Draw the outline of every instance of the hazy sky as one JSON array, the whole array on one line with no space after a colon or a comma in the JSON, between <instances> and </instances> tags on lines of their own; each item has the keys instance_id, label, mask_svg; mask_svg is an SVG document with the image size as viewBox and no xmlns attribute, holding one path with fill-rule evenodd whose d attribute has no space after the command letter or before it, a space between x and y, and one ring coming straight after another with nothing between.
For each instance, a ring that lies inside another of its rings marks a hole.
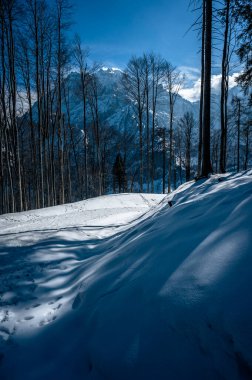
<instances>
[{"instance_id":1,"label":"hazy sky","mask_svg":"<svg viewBox=\"0 0 252 380\"><path fill-rule=\"evenodd\" d=\"M197 53L199 49L196 32L191 31L186 34L187 31L198 16L188 8L189 0L106 0L74 0L74 17L75 24L73 28L81 37L85 45L89 46L91 51L91 58L101 61L106 65L124 67L132 54L139 55L143 52L149 51L153 51L160 54L177 66L182 66L199 67L200 57Z\"/></svg>"}]
</instances>

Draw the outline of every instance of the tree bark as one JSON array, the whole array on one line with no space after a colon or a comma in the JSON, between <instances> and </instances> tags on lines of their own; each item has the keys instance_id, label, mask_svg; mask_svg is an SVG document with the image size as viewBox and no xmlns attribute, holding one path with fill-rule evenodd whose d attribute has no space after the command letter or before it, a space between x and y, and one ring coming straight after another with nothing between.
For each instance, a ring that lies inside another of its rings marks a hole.
<instances>
[{"instance_id":1,"label":"tree bark","mask_svg":"<svg viewBox=\"0 0 252 380\"><path fill-rule=\"evenodd\" d=\"M221 129L220 156L220 172L225 174L226 170L226 149L227 143L226 145L227 137L227 119L226 107L228 87L227 85L228 71L228 42L229 28L230 4L230 0L225 0L226 5L225 12L225 25L224 40L222 60L222 67L221 90L220 114L221 125Z\"/></svg>"},{"instance_id":2,"label":"tree bark","mask_svg":"<svg viewBox=\"0 0 252 380\"><path fill-rule=\"evenodd\" d=\"M203 109L204 89L204 84L205 64L205 52L204 48L205 44L205 12L206 0L203 0L202 15L202 36L201 47L202 45L201 52L201 87L200 100L199 121L199 132L198 153L198 166L197 170L198 176L200 175L202 160L202 138L203 118Z\"/></svg>"},{"instance_id":3,"label":"tree bark","mask_svg":"<svg viewBox=\"0 0 252 380\"><path fill-rule=\"evenodd\" d=\"M205 76L204 80L203 113L202 145L202 158L201 177L207 177L212 171L212 167L210 157L210 151L211 111L211 70L212 48L212 0L206 0L206 18L205 16L206 23L206 30L204 52L205 50Z\"/></svg>"}]
</instances>

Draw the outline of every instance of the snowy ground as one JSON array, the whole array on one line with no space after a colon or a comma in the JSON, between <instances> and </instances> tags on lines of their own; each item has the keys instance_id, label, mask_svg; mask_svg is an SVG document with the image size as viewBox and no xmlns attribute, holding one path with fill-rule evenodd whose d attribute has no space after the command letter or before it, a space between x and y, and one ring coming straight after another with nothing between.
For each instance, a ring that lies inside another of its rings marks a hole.
<instances>
[{"instance_id":1,"label":"snowy ground","mask_svg":"<svg viewBox=\"0 0 252 380\"><path fill-rule=\"evenodd\" d=\"M252 186L252 171L236 175L214 176L205 181L187 183L169 196L146 194L130 194L107 196L67 205L15 214L0 215L0 380L71 380L109 380L252 379ZM167 203L172 198L174 205L170 208Z\"/></svg>"}]
</instances>

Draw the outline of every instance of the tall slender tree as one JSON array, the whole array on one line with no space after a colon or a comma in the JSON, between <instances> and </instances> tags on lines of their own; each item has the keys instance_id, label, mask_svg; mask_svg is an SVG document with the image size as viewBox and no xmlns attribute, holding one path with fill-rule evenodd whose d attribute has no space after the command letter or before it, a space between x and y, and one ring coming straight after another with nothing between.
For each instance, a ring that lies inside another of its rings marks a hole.
<instances>
[{"instance_id":1,"label":"tall slender tree","mask_svg":"<svg viewBox=\"0 0 252 380\"><path fill-rule=\"evenodd\" d=\"M143 192L143 122L144 112L146 101L146 82L145 77L144 62L143 58L132 57L127 66L123 79L123 83L129 100L132 101L135 106L137 121L139 132L139 154L140 168L139 173L140 191Z\"/></svg>"},{"instance_id":2,"label":"tall slender tree","mask_svg":"<svg viewBox=\"0 0 252 380\"><path fill-rule=\"evenodd\" d=\"M168 174L168 193L171 193L171 188L172 170L176 170L174 163L174 138L173 134L175 105L179 91L182 85L183 79L178 71L175 70L177 69L168 62L166 62L164 68L164 77L166 84L168 93L169 105L168 103L169 115L169 151ZM176 183L173 185L176 186Z\"/></svg>"},{"instance_id":3,"label":"tall slender tree","mask_svg":"<svg viewBox=\"0 0 252 380\"><path fill-rule=\"evenodd\" d=\"M212 52L212 0L207 0L205 6L205 36L203 50L204 48L204 68L203 105L203 114L202 137L202 155L201 176L206 177L212 172L212 168L210 156L211 116L211 74Z\"/></svg>"},{"instance_id":4,"label":"tall slender tree","mask_svg":"<svg viewBox=\"0 0 252 380\"><path fill-rule=\"evenodd\" d=\"M155 164L155 132L157 124L156 117L157 109L157 105L158 99L160 94L161 82L164 76L164 68L165 66L164 61L161 57L156 55L152 53L149 58L150 60L150 64L151 80L150 78L151 86L151 95L152 119L151 124L152 122L151 143L151 191L153 194L154 190Z\"/></svg>"},{"instance_id":5,"label":"tall slender tree","mask_svg":"<svg viewBox=\"0 0 252 380\"><path fill-rule=\"evenodd\" d=\"M81 45L81 41L80 37L76 34L74 41L74 47L73 51L75 60L78 66L80 75L81 83L81 94L83 105L83 135L84 157L84 173L85 179L84 183L85 187L85 198L88 198L88 160L87 162L88 156L88 141L87 118L87 96L88 82L90 78L90 75L88 67L87 60L89 53L88 49L84 49Z\"/></svg>"},{"instance_id":6,"label":"tall slender tree","mask_svg":"<svg viewBox=\"0 0 252 380\"><path fill-rule=\"evenodd\" d=\"M225 6L222 12L224 20L224 36L222 56L222 61L221 92L220 111L221 131L220 154L220 172L225 174L226 168L226 162L227 140L227 110L228 88L229 70L230 52L231 20L230 22L231 14L230 0L225 0Z\"/></svg>"},{"instance_id":7,"label":"tall slender tree","mask_svg":"<svg viewBox=\"0 0 252 380\"><path fill-rule=\"evenodd\" d=\"M182 118L180 120L180 126L183 136L184 134L185 155L185 172L186 170L185 177L186 181L189 181L191 177L191 153L192 139L192 135L195 123L194 118L192 112L186 112Z\"/></svg>"},{"instance_id":8,"label":"tall slender tree","mask_svg":"<svg viewBox=\"0 0 252 380\"><path fill-rule=\"evenodd\" d=\"M202 139L203 117L203 109L204 89L204 85L205 63L205 48L204 50L205 42L205 14L206 0L203 0L202 5L202 17L201 38L201 86L200 97L199 118L199 129L198 150L198 169L197 167L198 176L200 175L202 162Z\"/></svg>"}]
</instances>

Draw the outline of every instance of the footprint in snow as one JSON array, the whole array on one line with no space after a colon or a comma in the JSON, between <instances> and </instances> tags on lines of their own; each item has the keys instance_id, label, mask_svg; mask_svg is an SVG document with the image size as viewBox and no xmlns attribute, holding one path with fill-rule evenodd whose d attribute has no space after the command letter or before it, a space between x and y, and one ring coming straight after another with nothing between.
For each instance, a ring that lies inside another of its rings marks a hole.
<instances>
[{"instance_id":1,"label":"footprint in snow","mask_svg":"<svg viewBox=\"0 0 252 380\"><path fill-rule=\"evenodd\" d=\"M27 316L23 319L27 321L33 319L35 317L33 316Z\"/></svg>"},{"instance_id":2,"label":"footprint in snow","mask_svg":"<svg viewBox=\"0 0 252 380\"><path fill-rule=\"evenodd\" d=\"M40 306L41 304L38 303L33 305L30 307L28 306L24 309L26 310L30 310L32 308L36 308Z\"/></svg>"},{"instance_id":3,"label":"footprint in snow","mask_svg":"<svg viewBox=\"0 0 252 380\"><path fill-rule=\"evenodd\" d=\"M9 329L5 327L1 327L0 330L0 340L2 339L4 341L8 341L11 335L11 333Z\"/></svg>"},{"instance_id":4,"label":"footprint in snow","mask_svg":"<svg viewBox=\"0 0 252 380\"><path fill-rule=\"evenodd\" d=\"M9 318L9 312L7 309L4 313L4 315L0 322L2 323L7 322L8 322Z\"/></svg>"},{"instance_id":5,"label":"footprint in snow","mask_svg":"<svg viewBox=\"0 0 252 380\"><path fill-rule=\"evenodd\" d=\"M39 326L42 327L45 325L46 325L56 320L57 316L52 314L50 311L47 315L46 319L44 319L39 322Z\"/></svg>"},{"instance_id":6,"label":"footprint in snow","mask_svg":"<svg viewBox=\"0 0 252 380\"><path fill-rule=\"evenodd\" d=\"M62 298L62 296L58 296L56 299L49 302L48 301L48 305L52 305L58 301Z\"/></svg>"},{"instance_id":7,"label":"footprint in snow","mask_svg":"<svg viewBox=\"0 0 252 380\"><path fill-rule=\"evenodd\" d=\"M36 308L40 306L42 304L37 303L39 304L36 304L32 305L32 308Z\"/></svg>"},{"instance_id":8,"label":"footprint in snow","mask_svg":"<svg viewBox=\"0 0 252 380\"><path fill-rule=\"evenodd\" d=\"M62 304L61 303L59 304L55 307L54 306L53 310L57 310L61 308Z\"/></svg>"}]
</instances>

